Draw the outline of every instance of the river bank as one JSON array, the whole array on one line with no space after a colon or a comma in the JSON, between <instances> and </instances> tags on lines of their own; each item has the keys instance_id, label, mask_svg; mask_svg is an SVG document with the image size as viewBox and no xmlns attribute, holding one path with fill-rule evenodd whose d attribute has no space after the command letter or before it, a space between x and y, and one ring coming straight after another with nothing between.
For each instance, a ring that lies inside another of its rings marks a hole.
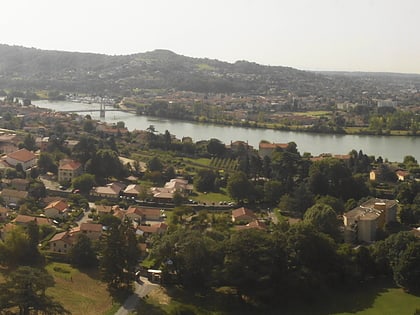
<instances>
[{"instance_id":1,"label":"river bank","mask_svg":"<svg viewBox=\"0 0 420 315\"><path fill-rule=\"evenodd\" d=\"M376 157L380 156L391 161L402 161L405 155L411 155L420 160L420 137L406 136L362 135L327 134L277 130L269 129L219 125L205 123L184 121L147 116L137 116L132 113L117 111L107 112L104 118L99 116L99 104L87 104L68 102L33 101L34 106L60 111L73 111L77 113L79 109L81 115L89 114L92 118L110 123L124 122L126 127L130 130L146 130L150 125L154 125L156 132L163 133L167 130L178 138L191 137L193 141L206 140L215 138L227 144L237 140L242 140L257 149L261 140L279 143L295 142L298 146L298 150L302 153L307 152L316 155L323 153L346 154L354 149Z\"/></svg>"}]
</instances>

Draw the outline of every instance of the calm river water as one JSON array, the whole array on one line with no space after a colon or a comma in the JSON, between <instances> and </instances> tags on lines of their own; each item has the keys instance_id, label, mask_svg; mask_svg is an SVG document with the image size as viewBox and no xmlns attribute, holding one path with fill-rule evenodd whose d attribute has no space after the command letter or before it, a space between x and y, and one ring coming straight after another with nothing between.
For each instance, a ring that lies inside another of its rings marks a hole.
<instances>
[{"instance_id":1,"label":"calm river water","mask_svg":"<svg viewBox=\"0 0 420 315\"><path fill-rule=\"evenodd\" d=\"M272 142L285 143L293 141L297 144L300 153L309 152L314 155L323 153L346 154L353 149L360 150L369 155L380 156L391 161L402 161L405 155L411 155L420 161L420 137L390 136L343 135L320 134L258 129L203 124L192 122L144 116L137 116L129 113L117 111L106 112L106 117L100 119L112 124L123 120L128 130L144 130L152 124L159 133L163 133L167 130L179 138L190 136L195 141L216 138L227 144L233 141L239 140L246 141L257 149L260 140L266 140ZM72 110L76 111L92 109L99 110L99 104L90 104L66 102L33 101L33 104L39 107L51 109L58 111L67 111ZM81 116L89 114L93 119L99 119L99 111L81 112Z\"/></svg>"}]
</instances>

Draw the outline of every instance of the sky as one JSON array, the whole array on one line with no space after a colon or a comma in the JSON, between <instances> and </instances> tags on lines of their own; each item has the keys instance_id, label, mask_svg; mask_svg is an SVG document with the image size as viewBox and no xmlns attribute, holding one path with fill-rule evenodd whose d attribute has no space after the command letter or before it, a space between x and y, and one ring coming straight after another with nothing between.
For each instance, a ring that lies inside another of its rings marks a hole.
<instances>
[{"instance_id":1,"label":"sky","mask_svg":"<svg viewBox=\"0 0 420 315\"><path fill-rule=\"evenodd\" d=\"M122 55L140 53L157 49L167 49L184 56L215 59L231 62L243 60L274 66L286 66L307 70L365 71L385 72L420 73L420 0L414 0L118 0L5 0L0 3L0 43L45 49Z\"/></svg>"}]
</instances>

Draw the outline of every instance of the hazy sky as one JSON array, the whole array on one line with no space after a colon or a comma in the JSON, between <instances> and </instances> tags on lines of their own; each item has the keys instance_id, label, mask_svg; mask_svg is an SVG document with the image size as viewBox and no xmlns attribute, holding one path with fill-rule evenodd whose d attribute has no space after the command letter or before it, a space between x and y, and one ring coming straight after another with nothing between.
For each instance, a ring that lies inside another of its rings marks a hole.
<instances>
[{"instance_id":1,"label":"hazy sky","mask_svg":"<svg viewBox=\"0 0 420 315\"><path fill-rule=\"evenodd\" d=\"M246 60L269 65L280 65L312 70L339 70L420 73L420 0L123 0L3 0L0 5L0 43L45 49L116 54L129 54L167 48L179 54L194 57L205 57L227 61Z\"/></svg>"}]
</instances>

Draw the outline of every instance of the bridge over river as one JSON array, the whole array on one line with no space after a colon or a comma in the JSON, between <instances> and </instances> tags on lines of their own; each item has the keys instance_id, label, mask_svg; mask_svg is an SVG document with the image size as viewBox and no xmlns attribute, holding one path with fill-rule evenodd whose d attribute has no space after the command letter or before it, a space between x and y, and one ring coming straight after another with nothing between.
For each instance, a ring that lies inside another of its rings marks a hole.
<instances>
[{"instance_id":1,"label":"bridge over river","mask_svg":"<svg viewBox=\"0 0 420 315\"><path fill-rule=\"evenodd\" d=\"M100 118L105 118L105 112L127 112L135 114L135 112L131 110L121 108L117 108L113 107L109 108L110 107L109 105L101 104L96 104L100 106L99 107L98 109L96 106L94 106L90 109L60 110L55 110L64 113L87 113L91 112L91 113L95 112L99 112L100 114ZM96 105L95 103L91 105Z\"/></svg>"}]
</instances>

